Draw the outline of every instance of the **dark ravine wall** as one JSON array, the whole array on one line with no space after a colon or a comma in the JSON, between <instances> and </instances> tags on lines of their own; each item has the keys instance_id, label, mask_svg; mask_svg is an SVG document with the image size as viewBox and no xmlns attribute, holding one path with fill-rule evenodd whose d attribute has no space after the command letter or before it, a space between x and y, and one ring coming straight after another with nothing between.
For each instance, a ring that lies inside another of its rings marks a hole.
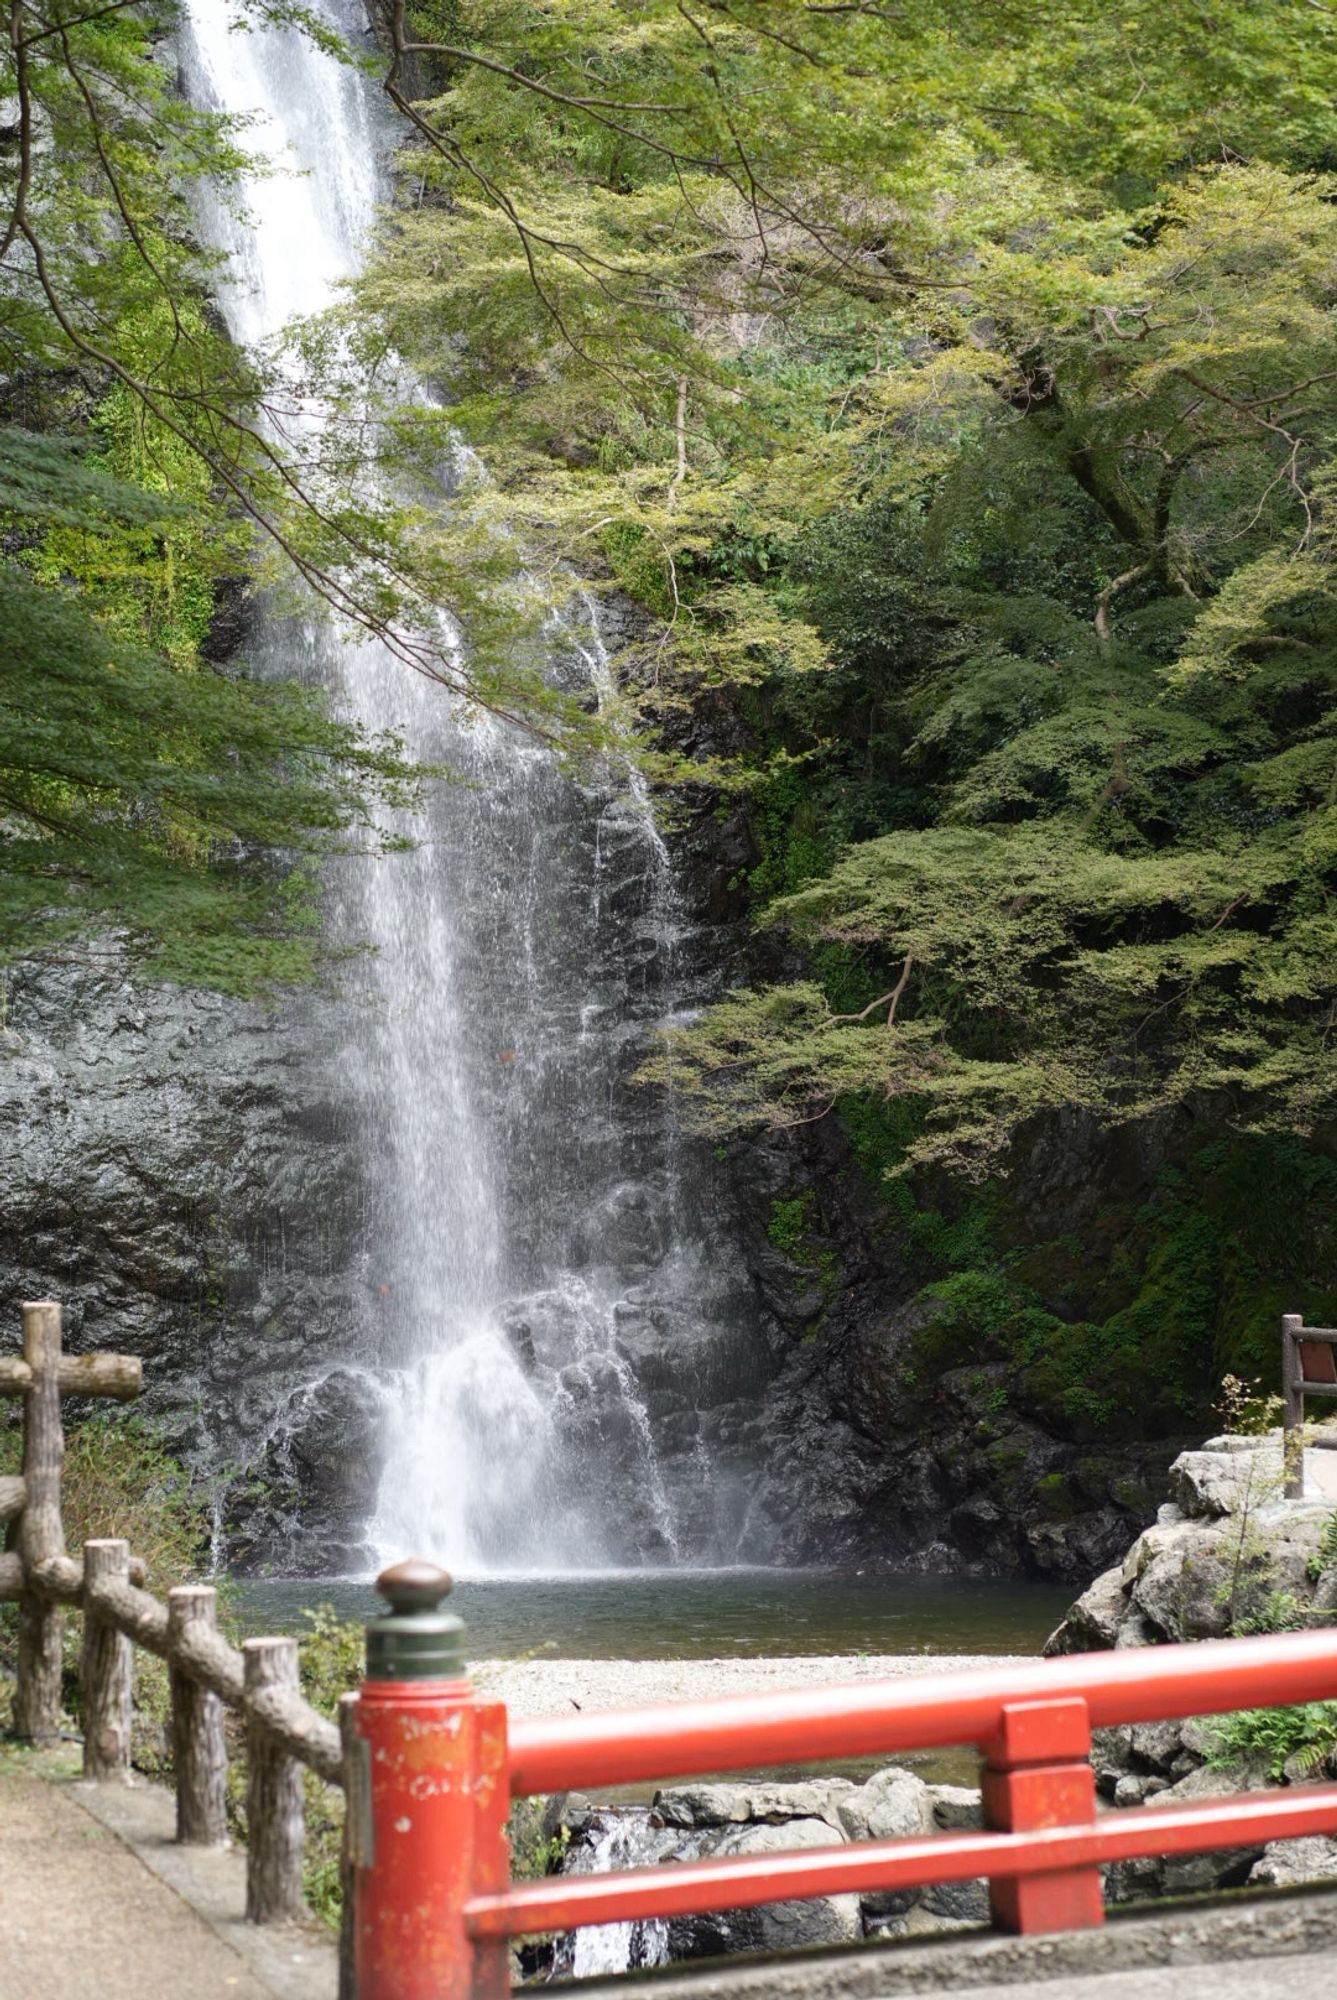
<instances>
[{"instance_id":1,"label":"dark ravine wall","mask_svg":"<svg viewBox=\"0 0 1337 2000\"><path fill-rule=\"evenodd\" d=\"M747 1469L739 1545L754 1558L1033 1574L1082 1585L1117 1556L1164 1498L1164 1470L1188 1438L1202 1435L1222 1372L1267 1373L1280 1309L1328 1310L1332 1260L1331 1168L1320 1154L1223 1144L1211 1119L1102 1135L1071 1119L1028 1134L1006 1188L890 1190L869 1131L844 1114L793 1132L692 1147L732 1289L755 1295L750 1354L702 1392L696 1329L678 1313L627 1309L619 1339L660 1439L685 1464L699 1438L719 1463ZM272 1011L194 992L135 986L110 952L79 965L17 967L6 975L0 1053L0 1289L7 1301L49 1293L66 1302L72 1343L128 1348L146 1357L150 1401L186 1452L219 1479L220 1551L238 1563L313 1571L358 1567L386 1440L369 1357L393 1362L394 1316L376 1267L378 1163L329 1070L349 1022L338 994L306 996ZM683 990L693 1003L758 969L744 886L756 852L745 816L701 799L673 839L685 919ZM646 1094L625 1082L617 1112L631 1130L648 1119ZM728 713L697 717L702 749L729 747Z\"/></svg>"},{"instance_id":2,"label":"dark ravine wall","mask_svg":"<svg viewBox=\"0 0 1337 2000\"><path fill-rule=\"evenodd\" d=\"M23 967L10 974L0 1057L0 1283L8 1300L49 1293L66 1301L72 1344L124 1347L146 1356L150 1400L190 1456L219 1476L222 1546L233 1561L309 1571L357 1566L384 1445L376 1396L360 1362L386 1352L386 1313L375 1283L369 1161L317 1053L328 1036L330 998L307 998L272 1012L197 993L135 987L111 958L84 967ZM717 1454L764 1466L746 1502L748 1547L777 1559L1038 1574L1081 1583L1109 1562L1154 1511L1179 1440L1064 1436L1018 1396L1005 1364L985 1353L923 1357L942 1308L920 1298L926 1273L835 1120L802 1132L720 1146L706 1165L729 1239L762 1307L747 1378L718 1385L723 1400L700 1409L689 1326L627 1319L624 1346L657 1428L688 1450L698 1429ZM681 836L681 870L703 990L737 971L746 941L723 885L734 878L744 830L704 815ZM1055 1234L1110 1199L1116 1164L1088 1142L1085 1178L1073 1143L1037 1148L1025 1193ZM1126 1183L1148 1182L1158 1162L1133 1155L1118 1165ZM627 1087L625 1115L636 1118L638 1093Z\"/></svg>"},{"instance_id":3,"label":"dark ravine wall","mask_svg":"<svg viewBox=\"0 0 1337 2000\"><path fill-rule=\"evenodd\" d=\"M81 965L19 967L9 972L0 1050L0 1285L7 1300L50 1293L66 1302L71 1344L126 1348L146 1357L149 1408L164 1417L187 1455L218 1479L221 1554L246 1565L316 1571L358 1567L386 1441L370 1358L393 1362L393 1307L376 1280L377 1162L325 1062L350 1029L339 994L310 995L271 1010L196 992L136 986L111 952ZM889 1207L879 1177L835 1118L800 1131L694 1149L719 1243L730 1245L729 1284L754 1292L753 1351L728 1379L702 1386L693 1327L680 1316L627 1309L619 1341L670 1459L704 1439L717 1463L748 1468L739 1546L754 1558L1036 1574L1081 1584L1112 1560L1163 1499L1163 1472L1182 1441L1163 1420L1142 1437L1056 1421L995 1344L953 1324L949 1306L921 1295L942 1268L915 1239L920 1219ZM1166 1163L1169 1135L1102 1141L1076 1128L1035 1138L1010 1200L1036 1240L1064 1237L1108 1264L1109 1214L1132 1215ZM754 947L740 890L753 851L744 813L722 818L705 800L674 836L686 926L682 986L692 1002L747 974ZM632 1129L647 1119L646 1094L625 1083L617 1113ZM731 720L705 714L702 747L720 748Z\"/></svg>"},{"instance_id":4,"label":"dark ravine wall","mask_svg":"<svg viewBox=\"0 0 1337 2000\"><path fill-rule=\"evenodd\" d=\"M0 1270L6 1299L48 1294L63 1300L70 1345L125 1347L146 1359L147 1409L163 1417L186 1454L230 1485L225 1514L238 1552L281 1543L286 1514L299 1506L309 1521L312 1560L340 1567L374 1495L375 1411L342 1365L362 1349L368 1306L356 1274L361 1202L356 1135L342 1123L334 1098L313 1099L311 1066L305 1058L307 1003L275 1013L198 992L137 986L112 957L99 968L20 967L11 972L0 1058L0 1126L10 1135L0 1160ZM291 1433L281 1453L266 1452L266 1438L280 1424ZM291 1409L295 1383L320 1384L298 1394L304 1408Z\"/></svg>"}]
</instances>

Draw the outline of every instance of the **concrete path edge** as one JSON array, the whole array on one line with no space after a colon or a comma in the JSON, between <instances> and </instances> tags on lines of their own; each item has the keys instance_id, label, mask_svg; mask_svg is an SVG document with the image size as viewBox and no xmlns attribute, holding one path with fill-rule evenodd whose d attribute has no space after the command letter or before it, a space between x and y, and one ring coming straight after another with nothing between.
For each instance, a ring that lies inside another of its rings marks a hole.
<instances>
[{"instance_id":1,"label":"concrete path edge","mask_svg":"<svg viewBox=\"0 0 1337 2000\"><path fill-rule=\"evenodd\" d=\"M1283 1979L1285 1959L1337 1952L1337 1883L1301 1892L1263 1890L1113 1913L1103 1929L1034 1938L1011 1937L983 1931L925 1942L906 1942L703 1964L557 1984L546 1990L593 2000L636 1994L643 2000L890 2000L910 1994L961 1993L984 1987L1054 1985L1056 2000L1077 1980L1154 1968L1274 1960ZM1337 1994L1337 1956L1333 1956L1333 1992Z\"/></svg>"},{"instance_id":2,"label":"concrete path edge","mask_svg":"<svg viewBox=\"0 0 1337 2000\"><path fill-rule=\"evenodd\" d=\"M63 1786L67 1796L125 1845L149 1871L159 1878L243 1960L256 1980L279 2000L335 2000L338 1980L336 1947L318 1925L261 1927L245 1922L245 1858L240 1852L180 1846L175 1839L175 1807L172 1793L151 1784L97 1785L75 1780Z\"/></svg>"}]
</instances>

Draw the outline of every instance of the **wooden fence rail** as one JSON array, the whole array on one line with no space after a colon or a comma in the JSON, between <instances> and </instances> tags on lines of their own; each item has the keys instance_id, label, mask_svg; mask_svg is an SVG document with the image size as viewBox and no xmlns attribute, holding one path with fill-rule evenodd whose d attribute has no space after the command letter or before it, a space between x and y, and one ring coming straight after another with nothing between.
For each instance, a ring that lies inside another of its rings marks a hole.
<instances>
[{"instance_id":1,"label":"wooden fence rail","mask_svg":"<svg viewBox=\"0 0 1337 2000\"><path fill-rule=\"evenodd\" d=\"M290 1638L254 1638L236 1650L216 1629L216 1590L203 1584L176 1587L163 1602L146 1589L145 1567L122 1539L89 1540L78 1558L66 1552L61 1502L64 1444L61 1405L64 1396L104 1396L126 1401L140 1389L141 1363L135 1358L101 1355L70 1357L62 1353L61 1308L46 1301L22 1306L23 1359L0 1359L0 1394L22 1395L26 1402L22 1476L0 1478L0 1521L7 1523L7 1550L0 1558L0 1599L19 1603L18 1654L13 1710L14 1735L37 1744L59 1736L65 1607L78 1607L84 1615L80 1676L84 1721L83 1775L103 1783L129 1780L135 1645L167 1661L169 1671L179 1840L203 1846L225 1845L227 1752L221 1710L231 1708L245 1717L248 1772L247 1916L256 1923L287 1922L302 1914L303 1807L300 1767L304 1765L332 1786L344 1786L344 1755L339 1726L308 1705L298 1687L297 1642ZM351 1977L345 1970L340 1989L351 1997Z\"/></svg>"}]
</instances>

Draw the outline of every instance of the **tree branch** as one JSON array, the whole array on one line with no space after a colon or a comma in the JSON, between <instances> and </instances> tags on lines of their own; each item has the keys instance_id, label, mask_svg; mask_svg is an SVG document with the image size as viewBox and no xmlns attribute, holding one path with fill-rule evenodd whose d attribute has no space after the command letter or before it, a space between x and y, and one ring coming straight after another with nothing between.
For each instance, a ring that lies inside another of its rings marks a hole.
<instances>
[{"instance_id":1,"label":"tree branch","mask_svg":"<svg viewBox=\"0 0 1337 2000\"><path fill-rule=\"evenodd\" d=\"M856 1012L828 1015L818 1024L823 1028L838 1024L862 1022L884 1006L889 1006L885 1025L890 1028L894 1023L898 1004L906 989L914 962L913 953L907 953L900 975L895 985L870 1002L865 1008Z\"/></svg>"}]
</instances>

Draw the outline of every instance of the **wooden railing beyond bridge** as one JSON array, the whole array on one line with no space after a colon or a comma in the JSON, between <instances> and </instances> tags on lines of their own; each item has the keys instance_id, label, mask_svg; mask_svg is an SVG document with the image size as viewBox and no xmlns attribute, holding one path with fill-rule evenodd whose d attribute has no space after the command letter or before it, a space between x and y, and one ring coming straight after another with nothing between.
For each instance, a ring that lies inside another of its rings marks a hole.
<instances>
[{"instance_id":1,"label":"wooden railing beyond bridge","mask_svg":"<svg viewBox=\"0 0 1337 2000\"><path fill-rule=\"evenodd\" d=\"M1091 1928L1104 1922L1101 1866L1138 1857L1202 1852L1337 1831L1337 1785L1303 1785L1098 1813L1090 1757L1092 1728L1337 1698L1337 1630L1138 1648L893 1680L511 1722L503 1705L480 1696L463 1670L461 1622L439 1609L451 1579L426 1564L402 1564L379 1580L392 1611L368 1626L368 1674L359 1694L343 1697L338 1728L300 1698L295 1640L250 1639L238 1654L215 1631L213 1590L184 1586L161 1603L144 1589L124 1541L86 1542L81 1561L65 1553L60 1513L61 1393L134 1394L139 1364L111 1357L62 1358L58 1307L25 1306L23 1362L0 1364L0 1387L28 1398L23 1478L0 1482L0 1511L11 1523L11 1551L0 1559L0 1594L21 1604L16 1727L38 1740L58 1728L62 1606L82 1605L86 1775L105 1780L128 1775L132 1641L166 1658L171 1671L179 1839L216 1842L224 1837L222 1704L245 1713L248 1756L248 1916L265 1923L300 1913L301 1764L346 1791L342 2000L502 2000L511 1992L511 1941L522 1936L813 1897L987 1878L995 1925L1029 1933ZM513 1883L505 1830L513 1798L786 1765L819 1765L962 1745L980 1749L985 1828Z\"/></svg>"},{"instance_id":2,"label":"wooden railing beyond bridge","mask_svg":"<svg viewBox=\"0 0 1337 2000\"><path fill-rule=\"evenodd\" d=\"M84 1728L83 1770L90 1781L126 1781L130 1774L134 1644L166 1660L169 1669L178 1838L182 1843L216 1847L227 1844L225 1706L245 1715L247 1759L247 1917L258 1923L286 1922L302 1917L303 1764L334 1786L342 1786L344 1762L339 1726L315 1711L300 1695L296 1639L252 1638L237 1650L217 1631L215 1588L192 1584L168 1590L165 1604L144 1588L145 1570L124 1539L89 1540L76 1558L66 1551L61 1501L64 1447L61 1405L64 1396L104 1396L127 1402L140 1392L142 1369L137 1357L63 1354L60 1306L40 1301L22 1307L22 1358L0 1357L0 1394L25 1397L23 1471L0 1480L0 1521L7 1523L7 1550L0 1558L0 1600L18 1600L17 1666L13 1708L14 1734L31 1743L54 1741L60 1733L64 1612L71 1605L84 1611L80 1675Z\"/></svg>"}]
</instances>

